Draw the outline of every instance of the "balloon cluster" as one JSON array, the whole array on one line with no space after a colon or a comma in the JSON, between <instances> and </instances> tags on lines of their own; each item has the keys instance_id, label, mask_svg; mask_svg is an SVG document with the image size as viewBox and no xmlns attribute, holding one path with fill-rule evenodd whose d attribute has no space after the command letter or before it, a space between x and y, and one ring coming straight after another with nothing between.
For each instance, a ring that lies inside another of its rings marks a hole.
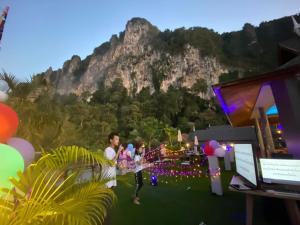
<instances>
[{"instance_id":1,"label":"balloon cluster","mask_svg":"<svg viewBox=\"0 0 300 225\"><path fill-rule=\"evenodd\" d=\"M7 188L11 189L13 187L9 180L10 177L14 177L17 178L17 172L19 171L23 172L25 167L29 165L34 159L35 155L35 151L33 146L27 141L21 138L13 137L17 130L19 122L18 116L16 112L10 107L5 104L1 103L2 102L7 100L8 85L4 85L2 80L0 84L0 188Z\"/></svg>"},{"instance_id":2,"label":"balloon cluster","mask_svg":"<svg viewBox=\"0 0 300 225\"><path fill-rule=\"evenodd\" d=\"M224 157L225 155L225 149L223 149L223 148L217 141L213 140L212 140L208 142L207 141L204 147L204 153L208 156L212 156L214 155L218 157Z\"/></svg>"}]
</instances>

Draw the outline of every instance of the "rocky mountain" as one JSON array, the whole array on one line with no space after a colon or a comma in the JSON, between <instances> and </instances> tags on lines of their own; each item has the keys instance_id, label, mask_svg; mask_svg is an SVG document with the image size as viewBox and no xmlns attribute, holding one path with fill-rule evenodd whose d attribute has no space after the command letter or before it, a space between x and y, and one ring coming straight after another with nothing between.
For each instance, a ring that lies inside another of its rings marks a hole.
<instances>
[{"instance_id":1,"label":"rocky mountain","mask_svg":"<svg viewBox=\"0 0 300 225\"><path fill-rule=\"evenodd\" d=\"M173 31L167 30L162 32L145 19L139 18L134 18L127 23L125 30L118 35L113 35L109 41L94 49L94 52L83 60L78 56L73 56L70 60L66 61L61 69L54 71L50 68L42 75L46 77L47 82L53 86L56 93L63 95L73 93L80 95L86 92L92 93L96 91L100 82L109 87L115 79L121 79L125 88L131 94L140 92L144 88L149 87L152 92L159 90L166 91L170 86L190 88L199 80L203 80L208 86L219 82L220 75L229 74L233 71L238 71L241 77L247 73L253 74L276 68L276 57L277 43L294 35L292 21L289 17L262 23L258 28L246 23L242 31L226 33L220 35L212 30L197 27L188 29L180 28ZM212 94L209 87L206 92L197 93L205 98L209 98ZM298 15L296 19L300 19Z\"/></svg>"}]
</instances>

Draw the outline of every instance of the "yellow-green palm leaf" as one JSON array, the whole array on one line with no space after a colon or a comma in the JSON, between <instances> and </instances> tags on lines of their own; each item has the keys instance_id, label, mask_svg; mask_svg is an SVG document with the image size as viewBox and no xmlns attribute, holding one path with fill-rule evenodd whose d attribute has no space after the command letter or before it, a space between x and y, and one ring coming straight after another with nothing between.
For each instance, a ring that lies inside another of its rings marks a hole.
<instances>
[{"instance_id":1,"label":"yellow-green palm leaf","mask_svg":"<svg viewBox=\"0 0 300 225\"><path fill-rule=\"evenodd\" d=\"M62 147L44 155L37 163L28 167L24 173L18 173L19 179L12 178L11 180L15 188L12 190L4 190L6 193L5 198L0 200L0 220L2 225L37 225L41 224L46 225L59 225L64 224L71 225L75 224L82 225L91 225L102 224L106 215L108 208L115 202L116 198L112 190L105 187L105 181L100 175L101 180L95 180L91 178L83 181L79 179L81 172L85 170L87 166L96 165L100 168L105 164L109 163L104 158L101 153L96 153L80 147L73 146L71 147Z\"/></svg>"},{"instance_id":2,"label":"yellow-green palm leaf","mask_svg":"<svg viewBox=\"0 0 300 225\"><path fill-rule=\"evenodd\" d=\"M82 147L74 146L63 146L54 150L49 153L43 153L43 155L40 159L37 164L38 165L43 168L52 169L63 169L71 167L75 167L94 166L99 166L112 163L105 159L101 151L97 152L93 152L86 149Z\"/></svg>"}]
</instances>

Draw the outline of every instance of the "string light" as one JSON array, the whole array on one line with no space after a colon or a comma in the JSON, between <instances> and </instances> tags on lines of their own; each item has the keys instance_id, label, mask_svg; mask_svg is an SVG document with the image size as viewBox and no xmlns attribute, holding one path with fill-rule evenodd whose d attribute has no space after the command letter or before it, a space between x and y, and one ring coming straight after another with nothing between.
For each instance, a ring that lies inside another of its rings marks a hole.
<instances>
[{"instance_id":1,"label":"string light","mask_svg":"<svg viewBox=\"0 0 300 225\"><path fill-rule=\"evenodd\" d=\"M221 174L221 169L219 168L215 169L209 169L209 173L211 178L214 179L220 176Z\"/></svg>"},{"instance_id":2,"label":"string light","mask_svg":"<svg viewBox=\"0 0 300 225\"><path fill-rule=\"evenodd\" d=\"M157 183L166 184L176 183L180 182L184 179L198 179L205 176L208 177L206 173L203 173L202 168L207 166L207 156L201 157L196 157L189 161L189 163L181 164L183 162L177 157L186 153L186 150L173 151L166 149L165 153L163 157L159 148L153 150L146 153L145 156L146 161L152 162L151 166L145 169L145 173L149 175L148 178L149 179L154 176L157 180ZM213 178L221 174L219 170L217 171L209 171L209 173ZM168 160L162 161L153 161L157 159L157 158L161 159L162 158L168 158ZM166 180L170 177L174 177L174 180ZM148 179L145 176L144 180Z\"/></svg>"}]
</instances>

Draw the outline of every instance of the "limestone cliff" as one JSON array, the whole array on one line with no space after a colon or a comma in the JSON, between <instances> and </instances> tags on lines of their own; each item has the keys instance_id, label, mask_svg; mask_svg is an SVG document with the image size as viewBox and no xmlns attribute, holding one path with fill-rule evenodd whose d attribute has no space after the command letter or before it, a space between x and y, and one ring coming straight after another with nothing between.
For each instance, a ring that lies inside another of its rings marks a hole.
<instances>
[{"instance_id":1,"label":"limestone cliff","mask_svg":"<svg viewBox=\"0 0 300 225\"><path fill-rule=\"evenodd\" d=\"M83 60L78 56L73 56L70 60L66 61L61 69L54 71L51 68L45 73L47 81L52 84L58 94L68 94L73 93L80 95L85 92L92 93L97 90L99 81L103 81L106 86L110 86L115 79L120 78L127 89L129 93L137 93L146 87L150 87L151 92L158 89L165 91L171 86L191 88L196 81L200 78L205 79L208 85L218 82L219 75L227 71L226 67L222 65L216 57L202 54L201 50L188 44L184 45L184 51L177 54L172 54L153 46L153 41L160 32L157 28L144 19L138 18L134 18L127 23L125 31L121 32L119 36L113 35L109 41L96 48L93 53ZM210 88L206 93L198 93L207 99L211 94Z\"/></svg>"}]
</instances>

